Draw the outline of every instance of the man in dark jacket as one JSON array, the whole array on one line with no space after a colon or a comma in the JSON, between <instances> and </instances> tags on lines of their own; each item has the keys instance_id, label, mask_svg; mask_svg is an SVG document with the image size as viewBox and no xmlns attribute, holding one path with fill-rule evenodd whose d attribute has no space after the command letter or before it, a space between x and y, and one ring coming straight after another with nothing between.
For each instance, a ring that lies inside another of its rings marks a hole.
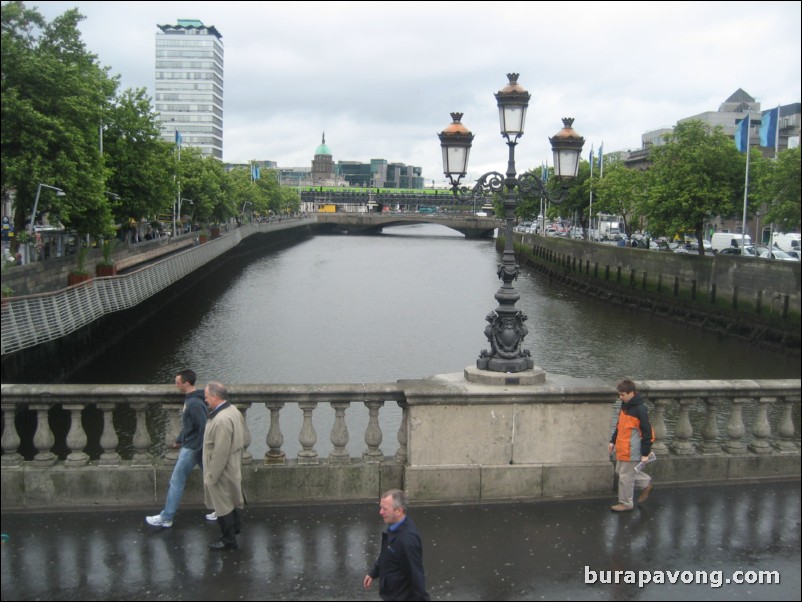
<instances>
[{"instance_id":1,"label":"man in dark jacket","mask_svg":"<svg viewBox=\"0 0 802 602\"><path fill-rule=\"evenodd\" d=\"M380 514L388 527L382 535L381 553L368 574L364 577L363 584L366 589L371 587L374 579L379 578L379 592L382 600L430 600L425 588L425 576L423 567L421 538L413 521L406 515L407 499L403 491L392 489L383 494L380 500Z\"/></svg>"},{"instance_id":2,"label":"man in dark jacket","mask_svg":"<svg viewBox=\"0 0 802 602\"><path fill-rule=\"evenodd\" d=\"M170 481L165 507L160 514L146 517L146 522L153 526L168 528L172 526L173 520L183 495L186 480L196 465L201 466L204 434L208 411L204 397L204 392L195 388L196 374L191 370L183 370L175 375L175 386L185 394L185 401L182 414L182 429L175 442L171 447L180 450Z\"/></svg>"},{"instance_id":3,"label":"man in dark jacket","mask_svg":"<svg viewBox=\"0 0 802 602\"><path fill-rule=\"evenodd\" d=\"M617 423L608 446L608 453L616 452L616 472L619 477L619 502L610 508L616 512L632 511L635 486L642 491L637 501L641 503L646 501L653 488L651 477L642 471L636 469L641 462L648 462L654 436L648 415L648 410L643 399L637 391L635 383L629 379L625 379L616 386L622 401Z\"/></svg>"}]
</instances>

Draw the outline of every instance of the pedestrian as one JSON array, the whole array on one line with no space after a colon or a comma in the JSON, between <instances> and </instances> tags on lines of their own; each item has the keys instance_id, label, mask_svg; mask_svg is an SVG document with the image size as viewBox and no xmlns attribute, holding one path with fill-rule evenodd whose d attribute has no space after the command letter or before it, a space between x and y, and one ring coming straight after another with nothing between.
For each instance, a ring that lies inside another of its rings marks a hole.
<instances>
[{"instance_id":1,"label":"pedestrian","mask_svg":"<svg viewBox=\"0 0 802 602\"><path fill-rule=\"evenodd\" d=\"M250 436L242 414L227 401L227 390L221 383L214 381L207 384L205 391L206 401L210 411L206 426L204 441L203 466L204 470L204 498L207 506L212 507L221 531L221 539L210 544L209 549L216 551L232 550L238 548L236 535L241 532L241 519L239 509L244 506L245 498L242 487L242 479L241 466L244 449L250 444Z\"/></svg>"},{"instance_id":2,"label":"pedestrian","mask_svg":"<svg viewBox=\"0 0 802 602\"><path fill-rule=\"evenodd\" d=\"M185 488L186 480L196 465L201 466L204 434L208 413L203 391L196 389L196 373L191 370L182 370L175 375L175 386L186 395L182 412L182 429L175 441L170 447L174 449L180 449L170 482L164 508L159 514L145 517L149 525L167 528L171 527Z\"/></svg>"},{"instance_id":3,"label":"pedestrian","mask_svg":"<svg viewBox=\"0 0 802 602\"><path fill-rule=\"evenodd\" d=\"M380 514L388 527L382 534L382 538L380 555L369 572L364 578L363 585L367 589L372 586L374 579L379 578L379 594L383 600L430 600L425 587L425 577L423 565L421 539L415 524L407 514L407 496L402 490L392 489L383 494L380 499Z\"/></svg>"},{"instance_id":4,"label":"pedestrian","mask_svg":"<svg viewBox=\"0 0 802 602\"><path fill-rule=\"evenodd\" d=\"M629 379L624 379L617 386L621 403L617 424L608 447L608 453L616 452L616 473L619 477L618 504L612 506L611 511L624 512L633 510L634 490L636 486L641 492L637 499L639 503L645 502L653 489L652 478L643 472L634 470L640 462L647 462L654 439L654 433L649 420L647 407L644 400L637 391L635 383Z\"/></svg>"}]
</instances>

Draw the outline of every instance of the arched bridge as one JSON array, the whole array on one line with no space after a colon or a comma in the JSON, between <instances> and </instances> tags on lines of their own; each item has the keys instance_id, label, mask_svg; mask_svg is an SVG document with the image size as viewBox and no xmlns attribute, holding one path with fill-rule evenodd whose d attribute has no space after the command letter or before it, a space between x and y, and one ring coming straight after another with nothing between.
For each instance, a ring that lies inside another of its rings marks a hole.
<instances>
[{"instance_id":1,"label":"arched bridge","mask_svg":"<svg viewBox=\"0 0 802 602\"><path fill-rule=\"evenodd\" d=\"M318 224L329 227L333 231L345 232L352 234L380 233L384 227L413 224L430 223L443 225L457 231L470 238L492 237L495 229L503 226L503 221L494 218L469 215L430 214L414 213L396 213L339 212L335 213L320 213L316 214Z\"/></svg>"}]
</instances>

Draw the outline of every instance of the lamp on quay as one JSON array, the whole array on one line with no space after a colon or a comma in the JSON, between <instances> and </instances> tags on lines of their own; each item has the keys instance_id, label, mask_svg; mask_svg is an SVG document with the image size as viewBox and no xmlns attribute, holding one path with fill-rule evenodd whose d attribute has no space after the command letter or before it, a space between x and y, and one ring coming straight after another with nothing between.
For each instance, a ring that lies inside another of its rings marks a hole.
<instances>
[{"instance_id":1,"label":"lamp on quay","mask_svg":"<svg viewBox=\"0 0 802 602\"><path fill-rule=\"evenodd\" d=\"M41 190L44 187L56 191L56 195L59 197L63 197L67 195L63 190L57 187L51 186L39 182L31 216L30 225L30 230L32 234L35 230L34 226L37 209L38 207Z\"/></svg>"},{"instance_id":2,"label":"lamp on quay","mask_svg":"<svg viewBox=\"0 0 802 602\"><path fill-rule=\"evenodd\" d=\"M534 362L528 350L523 349L523 339L529 331L524 324L527 316L514 305L521 297L512 285L519 272L513 249L513 226L515 209L522 195L538 194L553 203L561 203L565 198L567 191L565 184L557 196L550 193L541 179L532 173L516 175L515 162L515 147L519 138L523 135L527 108L531 95L517 83L518 73L508 74L509 83L495 95L499 111L500 129L509 149L508 163L506 175L494 171L483 174L472 188L460 185L460 181L467 173L469 155L474 135L461 123L463 113L451 113L452 123L439 134L443 156L444 173L449 178L454 196L461 201L489 200L494 194L502 194L506 223L504 252L498 275L503 283L494 296L500 305L486 316L485 334L490 344L490 350L482 350L476 363L477 369L506 373L517 373L534 368ZM577 177L580 156L585 140L572 129L573 118L563 118L564 127L550 140L554 156L554 176L564 181Z\"/></svg>"}]
</instances>

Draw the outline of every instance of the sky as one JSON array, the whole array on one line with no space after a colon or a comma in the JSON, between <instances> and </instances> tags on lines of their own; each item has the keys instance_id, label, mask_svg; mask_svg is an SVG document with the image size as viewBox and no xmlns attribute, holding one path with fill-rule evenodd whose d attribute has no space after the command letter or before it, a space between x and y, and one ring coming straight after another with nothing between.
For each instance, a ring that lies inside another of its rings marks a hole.
<instances>
[{"instance_id":1,"label":"sky","mask_svg":"<svg viewBox=\"0 0 802 602\"><path fill-rule=\"evenodd\" d=\"M639 149L643 132L673 126L679 119L715 110L739 87L762 103L762 110L801 101L800 2L325 2L42 2L27 1L49 20L75 7L87 18L79 25L87 48L122 81L120 89L144 87L153 98L157 24L176 24L178 19L197 19L221 32L224 49L224 161L273 160L282 167L309 166L324 131L334 159L368 162L374 157L422 167L426 186L446 186L437 134L451 123L450 112L464 112L463 122L474 134L468 182L488 171L506 171L507 148L500 134L495 94L507 84L506 73L520 73L519 82L531 95L524 134L515 150L518 173L552 161L549 139L562 128L562 117L574 117L574 129L586 139L583 156L603 143L604 152Z\"/></svg>"}]
</instances>

